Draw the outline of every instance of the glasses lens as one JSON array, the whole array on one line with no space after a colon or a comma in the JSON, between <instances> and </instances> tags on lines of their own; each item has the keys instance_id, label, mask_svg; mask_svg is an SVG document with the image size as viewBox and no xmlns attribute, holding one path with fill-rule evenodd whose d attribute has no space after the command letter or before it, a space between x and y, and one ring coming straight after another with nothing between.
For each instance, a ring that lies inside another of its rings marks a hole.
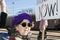
<instances>
[{"instance_id":1,"label":"glasses lens","mask_svg":"<svg viewBox=\"0 0 60 40\"><path fill-rule=\"evenodd\" d=\"M22 23L22 26L25 27L26 25L26 23Z\"/></svg>"},{"instance_id":2,"label":"glasses lens","mask_svg":"<svg viewBox=\"0 0 60 40\"><path fill-rule=\"evenodd\" d=\"M30 23L28 23L28 26L31 27L33 25Z\"/></svg>"},{"instance_id":3,"label":"glasses lens","mask_svg":"<svg viewBox=\"0 0 60 40\"><path fill-rule=\"evenodd\" d=\"M32 25L33 24L29 23L28 24L24 22L25 23L20 24L24 27L27 27L25 26L31 27Z\"/></svg>"}]
</instances>

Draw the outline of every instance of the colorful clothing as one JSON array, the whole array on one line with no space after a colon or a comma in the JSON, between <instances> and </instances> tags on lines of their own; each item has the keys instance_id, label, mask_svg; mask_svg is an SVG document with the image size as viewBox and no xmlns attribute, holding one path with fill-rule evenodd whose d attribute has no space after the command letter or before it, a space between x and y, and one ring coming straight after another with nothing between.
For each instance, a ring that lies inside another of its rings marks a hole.
<instances>
[{"instance_id":1,"label":"colorful clothing","mask_svg":"<svg viewBox=\"0 0 60 40\"><path fill-rule=\"evenodd\" d=\"M27 33L29 34L25 36L17 35L13 36L15 37L10 37L9 40L30 40L31 39L31 35L33 34L29 33Z\"/></svg>"}]
</instances>

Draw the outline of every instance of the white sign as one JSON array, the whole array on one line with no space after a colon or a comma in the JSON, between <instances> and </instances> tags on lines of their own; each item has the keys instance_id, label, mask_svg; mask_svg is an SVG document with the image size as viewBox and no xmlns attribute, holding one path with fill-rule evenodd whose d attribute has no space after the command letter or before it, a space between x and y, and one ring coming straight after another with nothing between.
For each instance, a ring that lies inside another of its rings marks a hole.
<instances>
[{"instance_id":1,"label":"white sign","mask_svg":"<svg viewBox=\"0 0 60 40\"><path fill-rule=\"evenodd\" d=\"M35 15L36 13L36 21L40 21L42 19L49 19L47 20L52 19L60 19L60 0L48 0L46 1L41 4L36 5L35 13L36 11Z\"/></svg>"}]
</instances>

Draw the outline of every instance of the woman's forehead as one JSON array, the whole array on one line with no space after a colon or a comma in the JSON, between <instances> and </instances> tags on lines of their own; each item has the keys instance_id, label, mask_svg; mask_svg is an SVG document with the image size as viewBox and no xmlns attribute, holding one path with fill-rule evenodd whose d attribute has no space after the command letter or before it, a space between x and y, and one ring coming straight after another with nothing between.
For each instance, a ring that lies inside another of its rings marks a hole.
<instances>
[{"instance_id":1,"label":"woman's forehead","mask_svg":"<svg viewBox=\"0 0 60 40\"><path fill-rule=\"evenodd\" d=\"M21 22L25 22L29 23L29 20L25 19Z\"/></svg>"}]
</instances>

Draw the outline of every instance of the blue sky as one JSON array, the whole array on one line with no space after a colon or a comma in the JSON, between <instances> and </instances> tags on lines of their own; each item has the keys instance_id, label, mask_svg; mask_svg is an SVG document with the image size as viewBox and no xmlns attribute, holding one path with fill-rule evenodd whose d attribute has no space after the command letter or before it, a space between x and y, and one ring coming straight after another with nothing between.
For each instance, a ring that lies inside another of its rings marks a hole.
<instances>
[{"instance_id":1,"label":"blue sky","mask_svg":"<svg viewBox=\"0 0 60 40\"><path fill-rule=\"evenodd\" d=\"M9 16L16 15L17 15L17 12L23 9L33 8L32 9L35 7L35 0L5 0L8 8L9 10ZM14 1L14 5L13 3ZM14 12L13 10L14 8Z\"/></svg>"}]
</instances>

